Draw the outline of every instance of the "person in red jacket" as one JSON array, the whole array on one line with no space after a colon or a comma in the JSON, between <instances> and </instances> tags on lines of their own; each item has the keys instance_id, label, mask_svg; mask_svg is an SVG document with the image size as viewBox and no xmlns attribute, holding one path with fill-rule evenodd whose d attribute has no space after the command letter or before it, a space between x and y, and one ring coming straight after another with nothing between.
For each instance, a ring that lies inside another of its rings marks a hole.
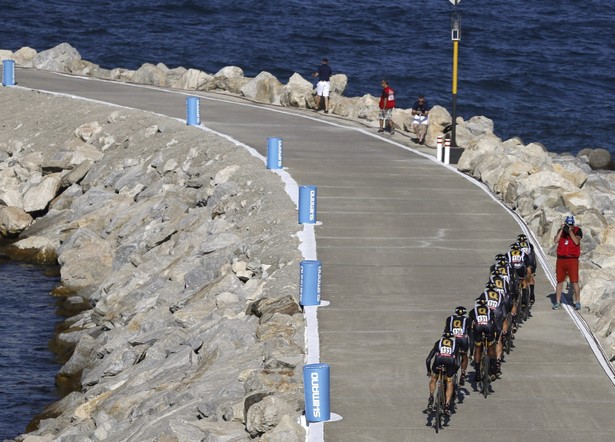
<instances>
[{"instance_id":1,"label":"person in red jacket","mask_svg":"<svg viewBox=\"0 0 615 442\"><path fill-rule=\"evenodd\" d=\"M389 130L391 135L393 135L395 131L392 119L393 110L395 107L395 103L394 90L389 85L387 80L382 80L381 85L383 89L379 103L380 112L379 119L379 123L380 127L377 133L382 133L386 130Z\"/></svg>"},{"instance_id":2,"label":"person in red jacket","mask_svg":"<svg viewBox=\"0 0 615 442\"><path fill-rule=\"evenodd\" d=\"M581 250L580 243L583 235L580 227L574 225L575 221L573 216L567 216L565 222L559 230L554 239L557 244L557 250L556 273L557 280L556 291L556 299L552 309L557 310L561 308L561 294L566 276L568 276L574 292L574 305L576 310L580 310L581 306L580 301L580 291L579 282L578 263Z\"/></svg>"}]
</instances>

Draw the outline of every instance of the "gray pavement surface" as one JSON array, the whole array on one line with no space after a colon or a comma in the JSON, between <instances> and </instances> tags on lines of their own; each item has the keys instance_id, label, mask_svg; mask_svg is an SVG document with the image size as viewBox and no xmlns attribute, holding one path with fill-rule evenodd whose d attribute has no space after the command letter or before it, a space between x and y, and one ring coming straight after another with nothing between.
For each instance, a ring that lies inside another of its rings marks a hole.
<instances>
[{"instance_id":1,"label":"gray pavement surface","mask_svg":"<svg viewBox=\"0 0 615 442\"><path fill-rule=\"evenodd\" d=\"M331 411L344 419L324 424L326 441L535 441L615 441L615 388L566 311L552 311L550 296L554 290L541 268L537 278L537 299L531 319L518 331L515 347L503 365L503 377L495 382L490 396L484 399L469 381L462 390L462 398L448 425L437 435L423 411L428 397L425 357L442 330L445 318L460 304L468 307L483 289L494 255L506 250L522 230L513 217L480 188L458 174L421 155L403 149L410 144L408 134L381 135L359 123L309 111L253 104L228 94L192 93L70 77L18 68L16 78L20 86L81 96L185 119L185 96L201 95L201 124L230 136L266 154L267 137L278 136L284 139L284 165L297 182L318 187L317 255L323 266L323 298L332 304L319 308L320 361L331 365ZM412 144L415 150L433 155L435 151Z\"/></svg>"}]
</instances>

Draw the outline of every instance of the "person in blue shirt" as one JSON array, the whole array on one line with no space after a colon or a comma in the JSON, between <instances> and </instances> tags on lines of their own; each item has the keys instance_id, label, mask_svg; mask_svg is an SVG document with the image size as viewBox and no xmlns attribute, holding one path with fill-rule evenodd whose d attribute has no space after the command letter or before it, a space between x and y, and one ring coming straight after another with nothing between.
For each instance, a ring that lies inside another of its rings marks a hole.
<instances>
[{"instance_id":1,"label":"person in blue shirt","mask_svg":"<svg viewBox=\"0 0 615 442\"><path fill-rule=\"evenodd\" d=\"M312 74L313 77L318 77L318 82L316 88L317 91L316 100L317 111L320 110L322 96L324 99L325 114L329 112L330 78L332 75L332 70L328 63L328 58L323 58L322 62L317 71Z\"/></svg>"}]
</instances>

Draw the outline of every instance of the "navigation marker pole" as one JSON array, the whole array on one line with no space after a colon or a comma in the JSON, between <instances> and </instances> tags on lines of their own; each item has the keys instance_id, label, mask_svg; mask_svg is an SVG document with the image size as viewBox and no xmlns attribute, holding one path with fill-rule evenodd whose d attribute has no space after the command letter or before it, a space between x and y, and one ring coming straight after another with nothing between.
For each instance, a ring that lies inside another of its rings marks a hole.
<instances>
[{"instance_id":1,"label":"navigation marker pole","mask_svg":"<svg viewBox=\"0 0 615 442\"><path fill-rule=\"evenodd\" d=\"M451 38L453 42L453 61L452 84L452 121L451 144L452 147L457 147L456 138L456 112L457 90L458 68L458 46L461 36L461 17L457 10L457 6L461 0L449 0L455 7L455 12L451 14Z\"/></svg>"}]
</instances>

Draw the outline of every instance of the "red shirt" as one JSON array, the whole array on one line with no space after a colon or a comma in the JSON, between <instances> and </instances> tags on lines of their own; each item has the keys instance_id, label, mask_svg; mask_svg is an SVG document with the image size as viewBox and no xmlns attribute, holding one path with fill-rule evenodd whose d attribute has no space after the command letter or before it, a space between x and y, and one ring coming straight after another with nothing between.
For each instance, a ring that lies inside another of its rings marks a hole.
<instances>
[{"instance_id":1,"label":"red shirt","mask_svg":"<svg viewBox=\"0 0 615 442\"><path fill-rule=\"evenodd\" d=\"M395 106L394 90L390 87L388 86L383 89L380 99L379 106L380 109L385 109L394 108ZM386 103L386 107L385 104L385 99L387 100Z\"/></svg>"},{"instance_id":2,"label":"red shirt","mask_svg":"<svg viewBox=\"0 0 615 442\"><path fill-rule=\"evenodd\" d=\"M564 232L562 232L557 248L557 257L579 257L581 252L580 243L575 245L569 235ZM572 226L571 229L573 229L575 236L579 236L582 237L582 233L580 228L576 226Z\"/></svg>"}]
</instances>

